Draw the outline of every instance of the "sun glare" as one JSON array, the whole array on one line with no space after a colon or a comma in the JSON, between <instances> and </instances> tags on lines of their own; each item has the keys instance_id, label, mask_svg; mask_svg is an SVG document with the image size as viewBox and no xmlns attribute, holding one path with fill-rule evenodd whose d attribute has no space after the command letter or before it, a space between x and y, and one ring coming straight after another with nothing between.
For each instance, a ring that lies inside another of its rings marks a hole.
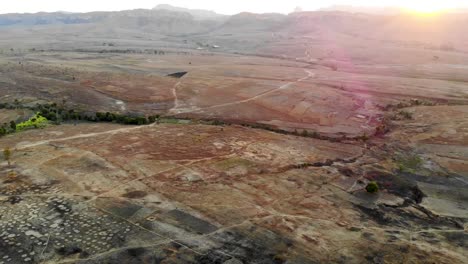
<instances>
[{"instance_id":1,"label":"sun glare","mask_svg":"<svg viewBox=\"0 0 468 264\"><path fill-rule=\"evenodd\" d=\"M453 7L447 4L442 1L409 1L409 3L405 4L404 7L405 8L410 12L422 15L432 15L444 12Z\"/></svg>"}]
</instances>

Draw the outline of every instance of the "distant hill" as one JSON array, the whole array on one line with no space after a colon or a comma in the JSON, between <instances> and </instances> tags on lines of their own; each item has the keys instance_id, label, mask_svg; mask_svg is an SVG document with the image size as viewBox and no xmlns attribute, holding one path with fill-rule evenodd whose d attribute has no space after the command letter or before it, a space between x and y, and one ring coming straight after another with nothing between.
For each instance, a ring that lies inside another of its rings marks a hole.
<instances>
[{"instance_id":1,"label":"distant hill","mask_svg":"<svg viewBox=\"0 0 468 264\"><path fill-rule=\"evenodd\" d=\"M220 32L238 33L255 32L253 33L269 32L274 29L280 27L285 21L287 17L286 15L272 13L258 14L245 12L229 17L220 29L219 28Z\"/></svg>"},{"instance_id":2,"label":"distant hill","mask_svg":"<svg viewBox=\"0 0 468 264\"><path fill-rule=\"evenodd\" d=\"M178 12L183 12L191 14L194 18L199 20L206 19L217 19L225 17L225 15L219 14L213 11L208 10L196 9L191 9L173 6L168 4L161 4L153 8L153 10L166 10Z\"/></svg>"},{"instance_id":3,"label":"distant hill","mask_svg":"<svg viewBox=\"0 0 468 264\"><path fill-rule=\"evenodd\" d=\"M93 22L97 18L87 15L78 14L70 13L59 12L49 13L42 13L28 14L10 14L0 15L0 26L11 26L16 25L33 26L38 25L61 24L78 24L89 23Z\"/></svg>"},{"instance_id":4,"label":"distant hill","mask_svg":"<svg viewBox=\"0 0 468 264\"><path fill-rule=\"evenodd\" d=\"M18 43L13 41L19 34L26 38L33 38L39 42L44 41L44 46L49 47L50 40L55 40L61 37L69 39L67 46L74 47L76 40L88 41L96 38L100 41L91 41L85 45L93 45L105 42L111 38L114 42L123 41L134 44L145 40L145 47L163 46L172 47L175 42L180 47L196 49L217 46L216 50L235 52L286 54L293 53L298 57L303 56L297 47L314 45L319 48L328 47L332 43L337 47L357 45L363 48L369 45L393 45L401 47L468 51L468 15L451 13L425 17L412 15L408 13L389 14L383 15L337 11L296 12L288 15L278 14L268 14L242 13L231 16L220 15L210 11L183 9L166 5L161 5L153 9L140 9L115 12L67 13L62 12L27 14L12 14L0 15L0 33L5 41L1 45L9 47ZM36 44L25 42L25 46L40 47ZM63 48L63 41L58 46ZM12 45L8 40L12 39Z\"/></svg>"},{"instance_id":5,"label":"distant hill","mask_svg":"<svg viewBox=\"0 0 468 264\"><path fill-rule=\"evenodd\" d=\"M329 7L320 9L319 11L336 11L354 13L359 13L379 15L396 15L409 12L403 8L390 6L384 7L365 7L361 6L341 5L334 5ZM456 9L448 10L445 12L452 13L468 13L468 8L458 8Z\"/></svg>"},{"instance_id":6,"label":"distant hill","mask_svg":"<svg viewBox=\"0 0 468 264\"><path fill-rule=\"evenodd\" d=\"M197 20L190 13L184 12L173 11L162 9L155 10L145 9L138 9L115 12L68 13L58 12L51 13L17 14L10 14L0 15L0 27L28 27L63 26L74 25L79 26L92 25L95 30L107 31L112 31L117 28L122 29L129 29L133 31L142 33L146 31L179 34L203 32L217 25L207 20ZM66 33L67 26L61 29ZM84 30L89 30L86 26ZM79 30L76 26L74 29Z\"/></svg>"},{"instance_id":7,"label":"distant hill","mask_svg":"<svg viewBox=\"0 0 468 264\"><path fill-rule=\"evenodd\" d=\"M400 8L396 7L363 7L359 6L343 5L336 5L329 7L320 9L319 11L337 11L353 13L378 14L376 15L395 15L403 12L404 10Z\"/></svg>"}]
</instances>

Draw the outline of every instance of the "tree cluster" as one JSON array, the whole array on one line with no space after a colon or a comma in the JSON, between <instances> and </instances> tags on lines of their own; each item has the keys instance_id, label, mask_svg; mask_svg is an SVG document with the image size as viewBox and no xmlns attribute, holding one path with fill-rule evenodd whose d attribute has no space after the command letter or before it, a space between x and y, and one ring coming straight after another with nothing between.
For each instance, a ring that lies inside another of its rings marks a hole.
<instances>
[{"instance_id":1,"label":"tree cluster","mask_svg":"<svg viewBox=\"0 0 468 264\"><path fill-rule=\"evenodd\" d=\"M52 104L38 105L37 109L42 115L48 119L57 123L68 121L78 121L101 122L109 122L122 124L135 125L143 125L156 122L159 118L159 115L156 115L147 117L142 115L134 114L123 114L107 112L87 112L77 111L73 109L66 109L64 106L53 103Z\"/></svg>"},{"instance_id":2,"label":"tree cluster","mask_svg":"<svg viewBox=\"0 0 468 264\"><path fill-rule=\"evenodd\" d=\"M138 114L125 114L106 112L91 112L79 111L66 107L66 103L65 99L62 103L38 104L33 107L22 107L19 102L11 103L0 103L0 109L11 109L26 108L37 112L37 115L57 124L64 122L75 122L79 121L98 122L107 122L131 125L143 125L157 122L161 117L158 115L146 116ZM0 128L0 136L17 131L17 125L15 121L11 121L10 123L4 123Z\"/></svg>"}]
</instances>

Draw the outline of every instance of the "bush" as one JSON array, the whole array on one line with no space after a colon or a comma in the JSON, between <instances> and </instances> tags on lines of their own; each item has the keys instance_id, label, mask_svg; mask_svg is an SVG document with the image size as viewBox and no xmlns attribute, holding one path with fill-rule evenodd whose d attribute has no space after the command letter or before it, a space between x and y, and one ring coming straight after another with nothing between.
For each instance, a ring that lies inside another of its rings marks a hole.
<instances>
[{"instance_id":1,"label":"bush","mask_svg":"<svg viewBox=\"0 0 468 264\"><path fill-rule=\"evenodd\" d=\"M355 138L358 140L360 140L365 142L371 139L370 138L367 134L368 133L364 133L364 134Z\"/></svg>"},{"instance_id":2,"label":"bush","mask_svg":"<svg viewBox=\"0 0 468 264\"><path fill-rule=\"evenodd\" d=\"M148 119L149 123L154 123L160 118L159 115L154 115L156 116L149 116Z\"/></svg>"},{"instance_id":3,"label":"bush","mask_svg":"<svg viewBox=\"0 0 468 264\"><path fill-rule=\"evenodd\" d=\"M377 136L382 136L389 132L390 132L390 128L389 127L386 123L381 123L383 124L378 125L376 128L374 135Z\"/></svg>"},{"instance_id":4,"label":"bush","mask_svg":"<svg viewBox=\"0 0 468 264\"><path fill-rule=\"evenodd\" d=\"M4 136L4 135L8 134L8 132L6 128L2 126L1 128L0 126L0 136Z\"/></svg>"},{"instance_id":5,"label":"bush","mask_svg":"<svg viewBox=\"0 0 468 264\"><path fill-rule=\"evenodd\" d=\"M8 147L4 149L3 152L4 158L8 163L10 166L10 161L12 152L11 151L9 147Z\"/></svg>"},{"instance_id":6,"label":"bush","mask_svg":"<svg viewBox=\"0 0 468 264\"><path fill-rule=\"evenodd\" d=\"M366 187L366 191L369 193L377 193L379 191L379 187L377 183L378 182L372 181L371 182L370 181Z\"/></svg>"},{"instance_id":7,"label":"bush","mask_svg":"<svg viewBox=\"0 0 468 264\"><path fill-rule=\"evenodd\" d=\"M399 114L401 116L405 119L409 120L413 119L413 117L412 113L405 111L400 111Z\"/></svg>"},{"instance_id":8,"label":"bush","mask_svg":"<svg viewBox=\"0 0 468 264\"><path fill-rule=\"evenodd\" d=\"M36 128L40 128L45 126L48 122L47 118L43 117L38 112L36 115L32 117L27 121L21 123L17 125L16 126L16 131L22 131L27 129Z\"/></svg>"},{"instance_id":9,"label":"bush","mask_svg":"<svg viewBox=\"0 0 468 264\"><path fill-rule=\"evenodd\" d=\"M10 121L10 127L12 130L16 130L17 126L15 121Z\"/></svg>"}]
</instances>

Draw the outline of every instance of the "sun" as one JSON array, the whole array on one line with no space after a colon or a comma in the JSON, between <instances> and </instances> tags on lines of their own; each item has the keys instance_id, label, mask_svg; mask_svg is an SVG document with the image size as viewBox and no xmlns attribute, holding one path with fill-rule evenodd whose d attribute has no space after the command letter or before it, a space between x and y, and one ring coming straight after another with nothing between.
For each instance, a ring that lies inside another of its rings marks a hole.
<instances>
[{"instance_id":1,"label":"sun","mask_svg":"<svg viewBox=\"0 0 468 264\"><path fill-rule=\"evenodd\" d=\"M439 1L423 0L424 1L413 0L403 5L404 8L413 13L415 13L423 15L429 15L441 13L448 10L449 9L454 8L448 3L443 1Z\"/></svg>"}]
</instances>

